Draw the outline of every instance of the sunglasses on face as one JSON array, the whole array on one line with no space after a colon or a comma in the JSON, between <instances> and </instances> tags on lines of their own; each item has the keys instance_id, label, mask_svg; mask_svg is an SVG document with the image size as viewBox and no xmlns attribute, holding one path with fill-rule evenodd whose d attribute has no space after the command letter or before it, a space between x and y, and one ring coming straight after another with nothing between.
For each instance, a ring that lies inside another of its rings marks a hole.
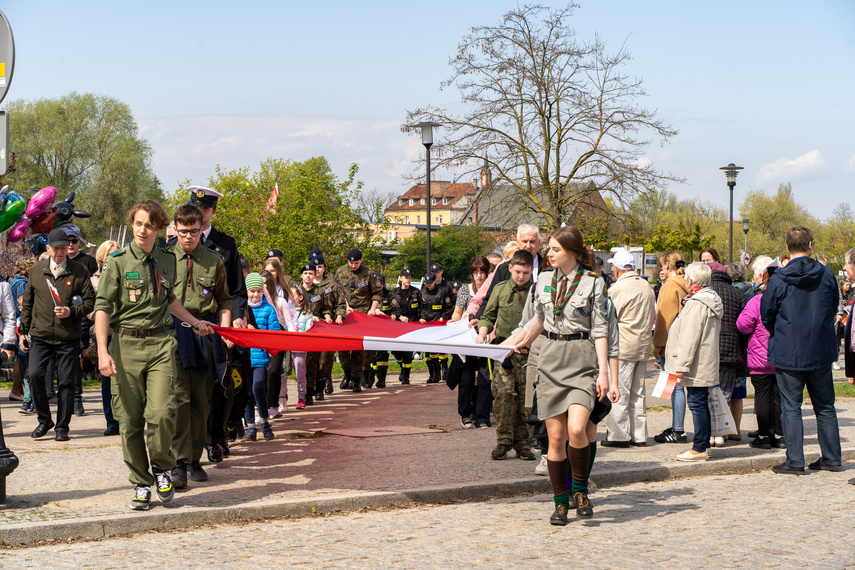
<instances>
[{"instance_id":1,"label":"sunglasses on face","mask_svg":"<svg viewBox=\"0 0 855 570\"><path fill-rule=\"evenodd\" d=\"M71 244L71 245L79 243L79 239L70 237L68 239L69 244Z\"/></svg>"}]
</instances>

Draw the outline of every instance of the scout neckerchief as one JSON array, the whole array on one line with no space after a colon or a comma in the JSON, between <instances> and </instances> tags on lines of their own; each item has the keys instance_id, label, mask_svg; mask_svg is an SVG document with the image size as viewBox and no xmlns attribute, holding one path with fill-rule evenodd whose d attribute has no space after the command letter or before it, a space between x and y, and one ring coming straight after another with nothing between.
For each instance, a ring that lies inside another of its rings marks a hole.
<instances>
[{"instance_id":1,"label":"scout neckerchief","mask_svg":"<svg viewBox=\"0 0 855 570\"><path fill-rule=\"evenodd\" d=\"M521 286L519 285L514 285L511 291L508 299L508 303L512 302L516 293L519 303L522 304L523 301L522 292L526 292L530 283L527 283Z\"/></svg>"},{"instance_id":2,"label":"scout neckerchief","mask_svg":"<svg viewBox=\"0 0 855 570\"><path fill-rule=\"evenodd\" d=\"M146 257L146 261L148 262L150 273L151 278L153 283L155 295L155 301L159 298L161 291L161 285L158 273L156 268L155 263L154 257L149 253Z\"/></svg>"},{"instance_id":3,"label":"scout neckerchief","mask_svg":"<svg viewBox=\"0 0 855 570\"><path fill-rule=\"evenodd\" d=\"M560 316L569 299L575 291L581 281L581 277L583 272L581 268L577 265L573 280L568 290L566 290L568 277L567 275L562 276L560 285L556 288L558 281L557 271L554 271L552 277L552 285L546 288L550 291L553 304L553 311L556 318Z\"/></svg>"}]
</instances>

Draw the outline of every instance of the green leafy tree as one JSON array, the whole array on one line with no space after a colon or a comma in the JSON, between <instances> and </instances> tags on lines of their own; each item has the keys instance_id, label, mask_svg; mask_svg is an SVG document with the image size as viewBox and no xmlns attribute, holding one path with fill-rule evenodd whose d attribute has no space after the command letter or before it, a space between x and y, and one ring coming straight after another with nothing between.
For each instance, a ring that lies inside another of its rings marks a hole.
<instances>
[{"instance_id":1,"label":"green leafy tree","mask_svg":"<svg viewBox=\"0 0 855 570\"><path fill-rule=\"evenodd\" d=\"M495 239L488 232L477 226L449 226L441 228L431 239L431 262L439 262L443 267L443 276L447 279L469 280L469 268L472 258L478 255L487 255L496 245ZM398 254L389 270L395 274L405 267L409 268L417 278L423 276L427 273L426 260L426 232L417 232L402 243L398 249Z\"/></svg>"},{"instance_id":2,"label":"green leafy tree","mask_svg":"<svg viewBox=\"0 0 855 570\"><path fill-rule=\"evenodd\" d=\"M460 42L457 53L450 61L452 75L441 87L457 89L467 109L461 114L430 106L407 112L405 131L418 121L431 120L443 125L442 135L434 145L437 168L459 169L462 165L472 174L486 165L492 170L494 187L512 187L517 200L506 209L512 217L525 210L544 220L547 232L559 227L590 192L599 191L623 202L679 179L654 168L644 156L647 145L657 138L664 143L678 133L638 102L647 95L640 80L628 74L625 68L631 57L625 49L610 54L599 36L588 42L577 41L569 22L577 5L571 4L561 10L537 6L523 6L509 11L498 24L474 27Z\"/></svg>"},{"instance_id":3,"label":"green leafy tree","mask_svg":"<svg viewBox=\"0 0 855 570\"><path fill-rule=\"evenodd\" d=\"M9 102L9 151L15 153L15 172L5 177L3 181L22 194L31 187L55 186L58 190L57 201L63 200L70 191L76 192L75 206L92 214L92 218L75 220L91 242L106 239L111 229L127 223L126 215L132 204L141 199L164 200L161 186L151 167L152 152L149 143L139 135L137 126L129 107L117 99L106 96L72 93L56 99L18 100Z\"/></svg>"},{"instance_id":4,"label":"green leafy tree","mask_svg":"<svg viewBox=\"0 0 855 570\"><path fill-rule=\"evenodd\" d=\"M855 215L849 203L840 203L834 209L831 216L819 231L814 231L816 240L818 232L821 239L821 253L828 258L830 266L842 266L845 262L844 258L846 251L855 246Z\"/></svg>"},{"instance_id":5,"label":"green leafy tree","mask_svg":"<svg viewBox=\"0 0 855 570\"><path fill-rule=\"evenodd\" d=\"M786 233L789 228L798 225L809 227L817 236L821 238L820 224L804 205L797 202L794 197L791 183L779 185L775 195L769 195L760 189L750 189L740 206L741 217L749 219L751 223L748 235L748 249L754 257L763 254L773 257L786 255ZM821 255L823 244L821 239L815 243L815 251Z\"/></svg>"},{"instance_id":6,"label":"green leafy tree","mask_svg":"<svg viewBox=\"0 0 855 570\"><path fill-rule=\"evenodd\" d=\"M285 257L284 269L294 275L307 260L307 253L317 246L323 250L328 271L332 271L345 262L346 253L354 247L362 250L367 264L377 271L381 268L380 244L371 228L350 205L350 197L362 187L355 179L359 167L351 165L346 180L338 180L325 157L315 157L302 162L270 158L263 161L256 172L247 167L227 171L218 166L207 184L222 193L213 222L214 226L235 238L240 252L247 257L253 267L260 268L269 249L276 248L282 250ZM186 184L169 200L172 209L186 200ZM271 196L277 180L280 196L274 205Z\"/></svg>"},{"instance_id":7,"label":"green leafy tree","mask_svg":"<svg viewBox=\"0 0 855 570\"><path fill-rule=\"evenodd\" d=\"M662 252L674 250L682 252L688 261L694 259L694 254L711 244L716 236L702 234L699 222L694 223L691 230L687 229L682 221L678 221L676 230L666 225L659 226L654 232L652 238L645 243L645 250Z\"/></svg>"}]
</instances>

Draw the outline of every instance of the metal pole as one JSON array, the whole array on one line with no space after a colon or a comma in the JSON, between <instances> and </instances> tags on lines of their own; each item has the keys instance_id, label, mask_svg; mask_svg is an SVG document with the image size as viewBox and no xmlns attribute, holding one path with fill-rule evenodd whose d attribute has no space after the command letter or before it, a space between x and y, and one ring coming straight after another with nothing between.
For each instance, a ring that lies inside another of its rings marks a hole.
<instances>
[{"instance_id":1,"label":"metal pole","mask_svg":"<svg viewBox=\"0 0 855 570\"><path fill-rule=\"evenodd\" d=\"M734 185L728 184L730 191L730 213L729 236L729 263L733 263L733 191Z\"/></svg>"},{"instance_id":2,"label":"metal pole","mask_svg":"<svg viewBox=\"0 0 855 570\"><path fill-rule=\"evenodd\" d=\"M744 235L744 252L747 252L747 232L748 234L747 230Z\"/></svg>"},{"instance_id":3,"label":"metal pole","mask_svg":"<svg viewBox=\"0 0 855 570\"><path fill-rule=\"evenodd\" d=\"M430 272L431 260L431 200L430 177L430 144L425 144L426 152L426 186L427 222L426 258L427 269L426 267L426 272Z\"/></svg>"}]
</instances>

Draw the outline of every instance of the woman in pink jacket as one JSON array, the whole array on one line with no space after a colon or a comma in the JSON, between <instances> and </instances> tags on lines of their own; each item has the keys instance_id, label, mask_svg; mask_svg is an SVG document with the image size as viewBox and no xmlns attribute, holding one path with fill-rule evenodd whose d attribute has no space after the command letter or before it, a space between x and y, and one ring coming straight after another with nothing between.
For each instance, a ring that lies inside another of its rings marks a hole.
<instances>
[{"instance_id":1,"label":"woman in pink jacket","mask_svg":"<svg viewBox=\"0 0 855 570\"><path fill-rule=\"evenodd\" d=\"M740 334L750 335L747 350L747 362L752 383L755 390L755 413L758 425L758 434L750 443L751 447L762 449L781 448L785 447L784 440L775 436L781 433L781 411L780 396L775 373L775 368L768 363L767 352L769 333L762 323L760 317L760 302L769 276L766 270L772 259L766 256L758 256L753 265L754 273L753 283L757 294L749 300L737 320L737 328Z\"/></svg>"}]
</instances>

